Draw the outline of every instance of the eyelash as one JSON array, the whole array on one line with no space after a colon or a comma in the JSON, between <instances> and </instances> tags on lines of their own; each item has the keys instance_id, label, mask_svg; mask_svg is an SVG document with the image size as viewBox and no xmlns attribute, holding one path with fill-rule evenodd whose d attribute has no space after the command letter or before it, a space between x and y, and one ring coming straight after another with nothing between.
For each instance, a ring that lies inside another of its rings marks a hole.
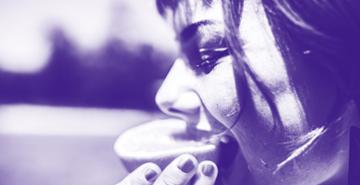
<instances>
[{"instance_id":1,"label":"eyelash","mask_svg":"<svg viewBox=\"0 0 360 185\"><path fill-rule=\"evenodd\" d=\"M200 49L199 54L200 52L200 63L194 66L200 70L204 73L206 74L210 73L217 64L219 64L219 59L229 55L228 48L217 48L213 49Z\"/></svg>"}]
</instances>

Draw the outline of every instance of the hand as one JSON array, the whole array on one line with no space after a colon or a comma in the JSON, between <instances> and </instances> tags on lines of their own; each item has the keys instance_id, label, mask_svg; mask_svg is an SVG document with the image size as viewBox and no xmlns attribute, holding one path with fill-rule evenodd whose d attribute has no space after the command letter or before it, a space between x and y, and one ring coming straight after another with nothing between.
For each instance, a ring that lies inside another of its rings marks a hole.
<instances>
[{"instance_id":1,"label":"hand","mask_svg":"<svg viewBox=\"0 0 360 185\"><path fill-rule=\"evenodd\" d=\"M185 185L189 184L191 179L191 184L196 185L213 185L215 182L218 173L218 169L215 163L211 161L203 161L199 163L195 157L189 154L185 154L180 156L175 159L161 172L161 169L156 164L152 163L146 163L142 165L136 169L126 177L119 183L116 185Z\"/></svg>"}]
</instances>

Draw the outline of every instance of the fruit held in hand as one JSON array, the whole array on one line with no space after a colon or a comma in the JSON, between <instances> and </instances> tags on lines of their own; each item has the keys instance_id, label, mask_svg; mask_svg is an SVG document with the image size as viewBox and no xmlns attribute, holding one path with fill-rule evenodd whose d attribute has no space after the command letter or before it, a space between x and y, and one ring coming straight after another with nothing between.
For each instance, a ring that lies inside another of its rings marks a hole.
<instances>
[{"instance_id":1,"label":"fruit held in hand","mask_svg":"<svg viewBox=\"0 0 360 185\"><path fill-rule=\"evenodd\" d=\"M175 119L167 119L163 120L157 120L149 122L125 131L117 140L114 146L114 149L129 172L133 170L142 164L148 162L153 162L157 164L162 168L163 168L176 157L185 153L189 153L195 156L199 161L206 160L218 161L219 152L218 151L219 141L212 139L212 135L208 132L194 130L190 130L186 126L187 124L183 121Z\"/></svg>"}]
</instances>

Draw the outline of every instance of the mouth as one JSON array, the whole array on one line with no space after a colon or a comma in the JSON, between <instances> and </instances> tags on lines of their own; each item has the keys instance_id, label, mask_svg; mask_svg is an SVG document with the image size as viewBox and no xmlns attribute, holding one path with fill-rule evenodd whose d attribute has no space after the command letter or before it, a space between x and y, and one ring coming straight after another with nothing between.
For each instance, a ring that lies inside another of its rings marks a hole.
<instances>
[{"instance_id":1,"label":"mouth","mask_svg":"<svg viewBox=\"0 0 360 185\"><path fill-rule=\"evenodd\" d=\"M208 134L217 135L223 135L224 132L226 134L228 130L228 128L211 114L207 108L203 105L200 109L196 120L195 122L188 122L188 126L190 131L192 130L199 131L204 131L210 133Z\"/></svg>"}]
</instances>

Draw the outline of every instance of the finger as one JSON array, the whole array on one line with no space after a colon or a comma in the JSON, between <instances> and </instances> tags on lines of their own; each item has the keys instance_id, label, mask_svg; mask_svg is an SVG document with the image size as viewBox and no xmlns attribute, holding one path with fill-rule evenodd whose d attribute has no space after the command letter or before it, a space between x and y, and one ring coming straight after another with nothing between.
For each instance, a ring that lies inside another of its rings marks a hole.
<instances>
[{"instance_id":1,"label":"finger","mask_svg":"<svg viewBox=\"0 0 360 185\"><path fill-rule=\"evenodd\" d=\"M218 170L217 166L214 162L210 161L204 161L200 163L197 170L197 178L194 183L194 185L214 185L218 174Z\"/></svg>"},{"instance_id":2,"label":"finger","mask_svg":"<svg viewBox=\"0 0 360 185\"><path fill-rule=\"evenodd\" d=\"M116 185L149 185L153 183L159 175L161 172L161 171L160 167L153 163L145 163L136 169L132 172L119 183Z\"/></svg>"},{"instance_id":3,"label":"finger","mask_svg":"<svg viewBox=\"0 0 360 185\"><path fill-rule=\"evenodd\" d=\"M193 156L188 154L184 154L172 161L163 171L157 179L154 184L155 185L183 185L187 184L192 177L193 177L196 172L196 170L198 163L197 159Z\"/></svg>"}]
</instances>

